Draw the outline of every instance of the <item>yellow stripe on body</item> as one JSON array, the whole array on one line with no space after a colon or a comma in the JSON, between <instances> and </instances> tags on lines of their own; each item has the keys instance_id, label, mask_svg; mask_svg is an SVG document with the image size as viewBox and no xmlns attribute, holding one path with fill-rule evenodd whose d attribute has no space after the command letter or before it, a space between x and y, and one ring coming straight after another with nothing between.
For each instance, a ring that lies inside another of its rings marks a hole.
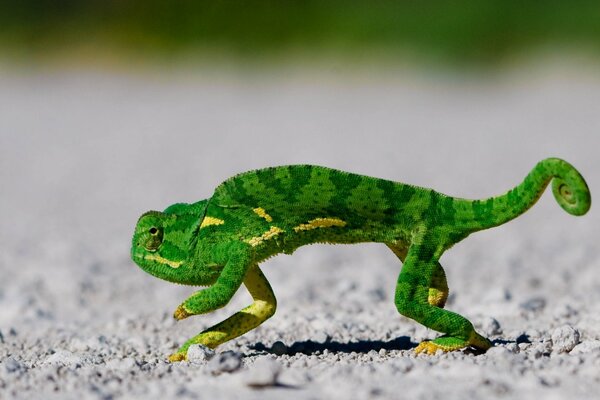
<instances>
[{"instance_id":1,"label":"yellow stripe on body","mask_svg":"<svg viewBox=\"0 0 600 400\"><path fill-rule=\"evenodd\" d=\"M282 229L275 226L271 226L269 230L261 235L245 240L245 242L249 243L252 247L256 247L257 246L263 242L277 236L278 235L284 232Z\"/></svg>"},{"instance_id":2,"label":"yellow stripe on body","mask_svg":"<svg viewBox=\"0 0 600 400\"><path fill-rule=\"evenodd\" d=\"M316 218L304 224L301 224L293 228L295 232L310 230L319 228L336 227L342 227L346 225L346 222L338 218Z\"/></svg>"},{"instance_id":3,"label":"yellow stripe on body","mask_svg":"<svg viewBox=\"0 0 600 400\"><path fill-rule=\"evenodd\" d=\"M148 254L144 256L144 259L151 261L154 261L167 265L172 268L177 268L181 266L182 262L183 261L177 261L179 262L169 260L157 254Z\"/></svg>"},{"instance_id":4,"label":"yellow stripe on body","mask_svg":"<svg viewBox=\"0 0 600 400\"><path fill-rule=\"evenodd\" d=\"M207 216L203 219L203 220L200 226L201 229L206 227L209 226L216 225L220 225L224 224L225 221L221 219L213 217Z\"/></svg>"},{"instance_id":5,"label":"yellow stripe on body","mask_svg":"<svg viewBox=\"0 0 600 400\"><path fill-rule=\"evenodd\" d=\"M263 208L259 207L258 208L254 208L253 211L255 213L259 216L263 218L268 222L272 222L273 218L268 214L266 212Z\"/></svg>"}]
</instances>

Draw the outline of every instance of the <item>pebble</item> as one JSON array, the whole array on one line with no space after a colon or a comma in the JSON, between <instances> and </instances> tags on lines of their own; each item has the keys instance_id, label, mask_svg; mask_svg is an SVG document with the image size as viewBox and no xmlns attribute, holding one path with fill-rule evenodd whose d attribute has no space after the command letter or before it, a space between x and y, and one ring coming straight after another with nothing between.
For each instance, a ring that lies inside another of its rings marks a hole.
<instances>
[{"instance_id":1,"label":"pebble","mask_svg":"<svg viewBox=\"0 0 600 400\"><path fill-rule=\"evenodd\" d=\"M577 310L572 307L568 304L562 304L558 306L553 310L553 317L557 320L561 320L570 318L575 316L578 314Z\"/></svg>"},{"instance_id":2,"label":"pebble","mask_svg":"<svg viewBox=\"0 0 600 400\"><path fill-rule=\"evenodd\" d=\"M130 371L134 369L136 367L136 363L134 359L130 357L125 358L121 359L116 358L112 359L107 362L106 363L107 368L120 371Z\"/></svg>"},{"instance_id":3,"label":"pebble","mask_svg":"<svg viewBox=\"0 0 600 400\"><path fill-rule=\"evenodd\" d=\"M600 350L600 340L588 340L582 342L578 344L571 350L570 354L582 354L586 353L599 352Z\"/></svg>"},{"instance_id":4,"label":"pebble","mask_svg":"<svg viewBox=\"0 0 600 400\"><path fill-rule=\"evenodd\" d=\"M5 370L9 373L15 373L22 372L26 370L26 368L24 364L11 357L10 357L3 362Z\"/></svg>"},{"instance_id":5,"label":"pebble","mask_svg":"<svg viewBox=\"0 0 600 400\"><path fill-rule=\"evenodd\" d=\"M543 336L542 335L540 331L536 329L530 329L526 331L525 334L530 340L534 340L539 339Z\"/></svg>"},{"instance_id":6,"label":"pebble","mask_svg":"<svg viewBox=\"0 0 600 400\"><path fill-rule=\"evenodd\" d=\"M397 371L401 373L406 373L410 371L414 366L414 362L407 358L397 358L399 359L394 359L391 363L392 368Z\"/></svg>"},{"instance_id":7,"label":"pebble","mask_svg":"<svg viewBox=\"0 0 600 400\"><path fill-rule=\"evenodd\" d=\"M564 325L557 328L553 331L551 336L552 340L552 346L553 352L557 353L570 352L579 343L580 335L578 331L569 325Z\"/></svg>"},{"instance_id":8,"label":"pebble","mask_svg":"<svg viewBox=\"0 0 600 400\"><path fill-rule=\"evenodd\" d=\"M43 365L63 365L73 367L81 366L82 362L82 358L76 355L69 351L65 350L57 350L55 353L49 356L43 361Z\"/></svg>"},{"instance_id":9,"label":"pebble","mask_svg":"<svg viewBox=\"0 0 600 400\"><path fill-rule=\"evenodd\" d=\"M281 364L272 358L261 358L256 361L249 369L243 380L249 387L259 388L273 386L277 385L277 381L282 368Z\"/></svg>"},{"instance_id":10,"label":"pebble","mask_svg":"<svg viewBox=\"0 0 600 400\"><path fill-rule=\"evenodd\" d=\"M311 337L311 341L315 342L316 343L322 344L326 343L329 338L329 336L323 331L319 331Z\"/></svg>"},{"instance_id":11,"label":"pebble","mask_svg":"<svg viewBox=\"0 0 600 400\"><path fill-rule=\"evenodd\" d=\"M512 353L518 353L520 349L517 343L509 343L504 347Z\"/></svg>"},{"instance_id":12,"label":"pebble","mask_svg":"<svg viewBox=\"0 0 600 400\"><path fill-rule=\"evenodd\" d=\"M500 324L495 318L491 317L487 317L485 318L484 318L481 324L481 329L485 335L490 336L494 335L498 335L502 333L502 330Z\"/></svg>"},{"instance_id":13,"label":"pebble","mask_svg":"<svg viewBox=\"0 0 600 400\"><path fill-rule=\"evenodd\" d=\"M199 364L204 364L215 356L215 351L203 345L199 344L194 344L189 347L187 353L187 360L192 363Z\"/></svg>"},{"instance_id":14,"label":"pebble","mask_svg":"<svg viewBox=\"0 0 600 400\"><path fill-rule=\"evenodd\" d=\"M488 358L505 358L508 356L513 354L513 352L505 347L501 346L494 346L487 350L485 354Z\"/></svg>"},{"instance_id":15,"label":"pebble","mask_svg":"<svg viewBox=\"0 0 600 400\"><path fill-rule=\"evenodd\" d=\"M536 342L531 345L528 351L532 354L534 358L539 358L543 356L548 356L552 352L553 348L553 344L550 339L546 339L539 342Z\"/></svg>"},{"instance_id":16,"label":"pebble","mask_svg":"<svg viewBox=\"0 0 600 400\"><path fill-rule=\"evenodd\" d=\"M233 351L224 351L224 352L216 354L207 364L208 371L214 375L218 375L222 373L230 373L238 370L241 368L242 364L241 354Z\"/></svg>"},{"instance_id":17,"label":"pebble","mask_svg":"<svg viewBox=\"0 0 600 400\"><path fill-rule=\"evenodd\" d=\"M540 312L545 308L546 304L546 299L542 297L534 297L520 304L519 306L523 311L535 313Z\"/></svg>"}]
</instances>

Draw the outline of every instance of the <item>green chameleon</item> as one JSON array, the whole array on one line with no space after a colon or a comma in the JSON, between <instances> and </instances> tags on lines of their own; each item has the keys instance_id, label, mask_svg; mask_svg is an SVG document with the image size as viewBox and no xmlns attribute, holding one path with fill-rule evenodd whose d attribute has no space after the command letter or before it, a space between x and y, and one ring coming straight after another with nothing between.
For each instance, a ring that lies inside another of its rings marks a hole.
<instances>
[{"instance_id":1,"label":"green chameleon","mask_svg":"<svg viewBox=\"0 0 600 400\"><path fill-rule=\"evenodd\" d=\"M445 273L439 262L442 253L472 233L506 223L532 207L551 180L553 194L560 206L571 215L583 215L590 209L591 197L585 181L575 168L561 159L549 158L538 163L521 184L503 195L483 200L471 200L451 197L429 189L345 172L319 166L295 165L259 169L234 176L217 187L211 198L190 204L180 203L169 206L163 212L149 211L138 219L132 243L131 257L143 270L162 279L180 284L211 286L192 295L176 309L173 317L179 320L198 314L204 314L225 306L243 282L254 300L252 304L187 341L169 360L185 361L189 345L200 344L212 348L241 335L256 327L273 315L276 309L276 299L268 282L258 266L260 262L279 253L291 254L299 246L316 243L337 243L381 242L390 248L403 264L395 289L395 304L399 313L445 335L420 343L415 352L431 354L439 350L450 351L471 347L483 351L493 346L490 341L476 332L471 322L461 315L444 309L448 291Z\"/></svg>"}]
</instances>

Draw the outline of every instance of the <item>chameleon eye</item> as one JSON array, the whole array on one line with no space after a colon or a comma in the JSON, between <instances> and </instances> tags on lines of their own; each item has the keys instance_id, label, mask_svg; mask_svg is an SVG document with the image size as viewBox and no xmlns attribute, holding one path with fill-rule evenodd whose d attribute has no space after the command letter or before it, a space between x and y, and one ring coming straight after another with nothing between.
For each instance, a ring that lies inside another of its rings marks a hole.
<instances>
[{"instance_id":1,"label":"chameleon eye","mask_svg":"<svg viewBox=\"0 0 600 400\"><path fill-rule=\"evenodd\" d=\"M148 231L149 235L144 246L148 251L154 251L158 249L162 243L163 237L163 230L159 228L155 227L151 227Z\"/></svg>"}]
</instances>

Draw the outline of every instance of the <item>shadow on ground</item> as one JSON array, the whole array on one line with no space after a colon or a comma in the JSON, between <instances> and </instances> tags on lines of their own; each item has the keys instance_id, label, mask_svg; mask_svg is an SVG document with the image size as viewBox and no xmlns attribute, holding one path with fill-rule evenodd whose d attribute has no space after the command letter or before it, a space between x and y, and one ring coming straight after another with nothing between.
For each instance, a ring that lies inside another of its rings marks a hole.
<instances>
[{"instance_id":1,"label":"shadow on ground","mask_svg":"<svg viewBox=\"0 0 600 400\"><path fill-rule=\"evenodd\" d=\"M262 351L274 354L281 355L285 354L292 355L299 353L310 355L327 350L330 352L353 353L351 352L362 353L367 353L373 350L378 351L382 349L387 350L410 350L418 345L411 341L409 336L402 336L389 341L374 340L376 341L367 340L354 342L343 343L328 340L323 343L318 343L311 340L293 343L291 346L286 346L279 342L274 343L272 346L268 347L262 343L258 343L251 347L253 350Z\"/></svg>"}]
</instances>

